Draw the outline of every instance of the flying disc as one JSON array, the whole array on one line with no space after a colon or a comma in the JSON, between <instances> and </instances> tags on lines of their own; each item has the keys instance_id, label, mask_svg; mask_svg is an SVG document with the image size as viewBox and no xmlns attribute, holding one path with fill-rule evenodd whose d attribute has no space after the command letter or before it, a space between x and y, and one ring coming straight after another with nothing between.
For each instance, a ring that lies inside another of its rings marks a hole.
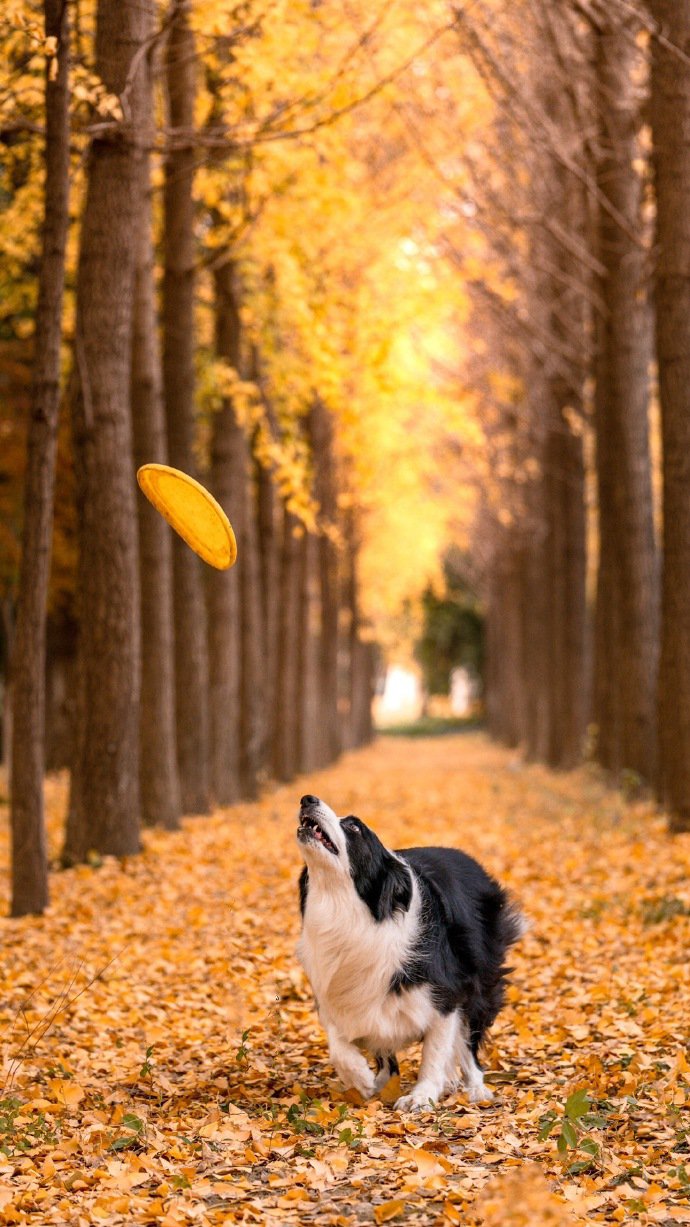
<instances>
[{"instance_id":1,"label":"flying disc","mask_svg":"<svg viewBox=\"0 0 690 1227\"><path fill-rule=\"evenodd\" d=\"M184 472L163 464L149 463L140 467L137 472L137 480L144 494L171 526L204 561L220 570L229 569L237 558L237 547L233 530L226 514L218 502L202 484Z\"/></svg>"}]
</instances>

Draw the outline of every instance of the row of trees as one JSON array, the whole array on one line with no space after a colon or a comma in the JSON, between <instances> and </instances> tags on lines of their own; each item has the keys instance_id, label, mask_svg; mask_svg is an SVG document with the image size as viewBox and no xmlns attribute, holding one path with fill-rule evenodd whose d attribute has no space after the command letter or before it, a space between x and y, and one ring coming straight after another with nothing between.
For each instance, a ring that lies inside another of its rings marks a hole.
<instances>
[{"instance_id":1,"label":"row of trees","mask_svg":"<svg viewBox=\"0 0 690 1227\"><path fill-rule=\"evenodd\" d=\"M371 631L388 643L415 633L408 599L422 593L450 528L487 603L487 711L493 733L557 767L578 762L589 727L602 764L654 783L681 827L690 814L686 523L687 183L683 120L690 102L687 16L670 0L637 9L625 0L473 5L356 3L337 15L327 6L218 0L99 0L92 6L45 0L43 31L32 0L14 0L0 22L4 58L0 78L0 207L11 242L0 266L0 370L14 414L4 427L0 508L22 533L21 545L3 529L0 576L5 648L12 647L14 911L41 910L47 897L42 797L46 607L52 696L76 630L76 654L61 688L69 694L72 788L64 859L137 851L141 820L174 827L180 815L254 794L265 776L287 779L370 737ZM167 461L204 479L231 514L240 558L229 574L206 570L136 492L135 467L148 460ZM13 508L25 457L26 514Z\"/></svg>"},{"instance_id":2,"label":"row of trees","mask_svg":"<svg viewBox=\"0 0 690 1227\"><path fill-rule=\"evenodd\" d=\"M60 379L71 186L70 54L84 34L70 29L71 6L61 0L46 0L45 175L22 541L11 670L13 723L11 777L14 915L43 910L48 898L43 812L45 632L60 399L69 407L76 492L77 565L74 610L78 633L70 684L72 695L71 792L63 858L68 864L98 853L130 856L139 850L141 822L175 828L181 816L256 795L263 778L289 780L370 739L374 653L361 611L358 566L361 530L342 449L336 446L334 415L315 370L291 400L274 381L274 367L295 348L277 309L262 318L263 335L252 323L251 296L269 301L281 270L253 264L241 242L256 220L246 169L259 127L245 144L231 134L224 91L237 88L232 43L244 47L259 31L234 15L233 36L213 38L212 52L201 59L189 0L177 0L161 15L152 0L97 0L88 131L80 134L89 153L80 192L80 228L68 381ZM230 515L238 541L238 564L229 572L209 572L136 492L135 467L152 460L170 463L205 480ZM213 151L205 164L207 199L199 208L199 151L205 144ZM152 160L162 147L163 202L152 191ZM198 129L199 83L203 71L208 115L204 131ZM199 348L205 347L207 388L199 390ZM160 98L166 115L163 128L155 122Z\"/></svg>"},{"instance_id":3,"label":"row of trees","mask_svg":"<svg viewBox=\"0 0 690 1227\"><path fill-rule=\"evenodd\" d=\"M473 279L475 334L490 338L490 361L478 355L474 375L486 398L485 428L495 479L482 500L475 536L475 555L488 594L487 711L495 735L556 767L579 762L589 733L598 762L618 775L626 771L656 787L676 830L690 824L690 607L688 459L688 292L690 157L685 138L690 117L690 15L686 5L660 0L636 6L614 0L561 0L548 6L525 4L499 14L487 3L461 24L463 41L493 100L490 173L482 160L471 189L492 276Z\"/></svg>"}]
</instances>

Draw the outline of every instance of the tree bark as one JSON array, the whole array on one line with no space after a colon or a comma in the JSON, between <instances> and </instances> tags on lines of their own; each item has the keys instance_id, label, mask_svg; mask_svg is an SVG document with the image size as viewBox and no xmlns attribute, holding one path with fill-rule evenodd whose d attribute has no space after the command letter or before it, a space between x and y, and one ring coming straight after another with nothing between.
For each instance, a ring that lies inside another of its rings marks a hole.
<instances>
[{"instance_id":1,"label":"tree bark","mask_svg":"<svg viewBox=\"0 0 690 1227\"><path fill-rule=\"evenodd\" d=\"M137 498L141 596L142 662L140 725L140 780L143 823L177 829L182 808L176 749L172 551L172 535L166 522L144 497ZM142 163L141 204L134 300L131 396L135 466L150 462L167 463L168 456L162 389L161 356L159 347L154 277L151 204L150 157L146 152ZM147 113L152 117L152 72L148 60L146 66Z\"/></svg>"},{"instance_id":2,"label":"tree bark","mask_svg":"<svg viewBox=\"0 0 690 1227\"><path fill-rule=\"evenodd\" d=\"M631 769L653 782L657 763L656 705L659 617L658 561L654 527L648 421L653 328L648 289L647 254L643 246L644 182L637 167L642 156L639 139L641 97L638 81L642 54L635 40L640 23L617 16L597 33L597 98L599 125L598 189L625 222L622 226L604 207L599 209L598 257L606 270L599 287L603 306L598 321L595 409L599 503L600 562L595 673L596 718L600 731L600 758L605 767Z\"/></svg>"},{"instance_id":3,"label":"tree bark","mask_svg":"<svg viewBox=\"0 0 690 1227\"><path fill-rule=\"evenodd\" d=\"M255 487L261 607L260 615L263 694L263 733L261 753L261 769L263 773L270 772L273 755L273 721L276 687L277 636L279 608L277 596L278 592L279 563L277 526L276 494L271 471L258 460L255 464Z\"/></svg>"},{"instance_id":4,"label":"tree bark","mask_svg":"<svg viewBox=\"0 0 690 1227\"><path fill-rule=\"evenodd\" d=\"M319 660L320 636L320 599L318 577L317 540L314 534L305 531L300 543L298 587L298 615L299 633L296 638L297 664L297 751L295 769L300 774L311 772L319 767L322 761L322 741L320 719Z\"/></svg>"},{"instance_id":5,"label":"tree bark","mask_svg":"<svg viewBox=\"0 0 690 1227\"><path fill-rule=\"evenodd\" d=\"M135 493L129 404L135 256L132 238L140 218L141 150L136 141L147 122L142 110L141 65L128 76L149 28L147 6L139 0L98 0L96 34L96 71L108 90L121 97L127 88L126 120L94 140L90 152L77 281L76 354L81 390L73 411L80 531L77 597L79 624L79 666L81 694L71 803L64 858L71 861L84 859L90 851L123 856L139 851L140 815L138 738L140 686L140 625Z\"/></svg>"},{"instance_id":6,"label":"tree bark","mask_svg":"<svg viewBox=\"0 0 690 1227\"><path fill-rule=\"evenodd\" d=\"M194 148L190 140L187 144L176 142L166 158L164 198L163 364L164 391L170 464L197 477L194 449L195 434L194 297L196 255L194 233ZM210 808L210 752L208 651L202 564L181 539L173 539L173 560L177 752L183 811L203 814ZM176 0L165 53L169 127L172 134L193 131L196 84L195 41L189 22L190 0Z\"/></svg>"},{"instance_id":7,"label":"tree bark","mask_svg":"<svg viewBox=\"0 0 690 1227\"><path fill-rule=\"evenodd\" d=\"M314 474L314 494L319 508L318 561L319 612L318 641L318 668L319 740L318 761L323 766L335 760L340 752L340 722L338 708L338 631L339 617L338 548L335 538L338 516L333 423L325 406L318 399L312 407L308 419L309 436L312 450Z\"/></svg>"},{"instance_id":8,"label":"tree bark","mask_svg":"<svg viewBox=\"0 0 690 1227\"><path fill-rule=\"evenodd\" d=\"M533 425L531 445L540 470L532 480L526 494L526 522L527 540L525 546L523 582L521 586L521 607L523 612L522 665L525 684L525 751L528 761L545 762L548 758L552 702L552 680L547 645L550 641L550 594L548 590L548 519L545 504L545 483L546 449L545 430L540 418L546 417L545 404L546 393L541 373L535 372L531 393Z\"/></svg>"},{"instance_id":9,"label":"tree bark","mask_svg":"<svg viewBox=\"0 0 690 1227\"><path fill-rule=\"evenodd\" d=\"M664 41L653 37L651 113L657 208L656 325L663 449L663 569L659 713L661 733L661 792L669 810L671 831L690 830L690 497L690 249L690 76L684 63L679 65L675 48L690 56L690 7L675 0L650 0L650 10Z\"/></svg>"},{"instance_id":10,"label":"tree bark","mask_svg":"<svg viewBox=\"0 0 690 1227\"><path fill-rule=\"evenodd\" d=\"M525 673L523 654L524 635L521 572L523 556L516 531L497 526L495 530L497 542L493 561L487 612L487 716L491 735L509 747L516 747L526 740L526 702L530 683Z\"/></svg>"},{"instance_id":11,"label":"tree bark","mask_svg":"<svg viewBox=\"0 0 690 1227\"><path fill-rule=\"evenodd\" d=\"M301 680L299 669L300 647L303 631L304 602L300 598L301 593L300 582L303 575L302 557L306 546L306 535L299 520L284 506L278 594L278 621L276 687L272 738L273 748L273 774L277 780L292 781L298 769L300 746Z\"/></svg>"},{"instance_id":12,"label":"tree bark","mask_svg":"<svg viewBox=\"0 0 690 1227\"><path fill-rule=\"evenodd\" d=\"M564 477L562 489L564 532L564 548L563 565L567 607L564 628L564 651L566 666L563 681L563 723L561 768L573 768L582 761L591 701L591 653L589 643L590 627L587 605L587 548L584 445L582 435L565 424L566 432L563 442L563 465Z\"/></svg>"},{"instance_id":13,"label":"tree bark","mask_svg":"<svg viewBox=\"0 0 690 1227\"><path fill-rule=\"evenodd\" d=\"M13 652L14 636L15 602L7 596L0 600L0 637L3 687L2 696L2 763L11 777L12 749L12 734L13 712L11 662Z\"/></svg>"},{"instance_id":14,"label":"tree bark","mask_svg":"<svg viewBox=\"0 0 690 1227\"><path fill-rule=\"evenodd\" d=\"M344 603L348 616L347 653L348 667L348 705L343 743L346 748L356 748L369 743L374 735L372 712L374 679L375 645L363 638L359 590L358 565L358 553L359 543L354 514L350 513L345 522L346 571L344 593Z\"/></svg>"},{"instance_id":15,"label":"tree bark","mask_svg":"<svg viewBox=\"0 0 690 1227\"><path fill-rule=\"evenodd\" d=\"M249 445L230 396L213 418L211 454L211 484L215 495L229 514L237 540L239 565L235 570L211 574L209 581L211 667L212 751L214 790L218 801L224 804L240 795L249 799L257 795L263 742L263 698L260 565L252 461ZM236 270L229 259L217 267L214 274L216 305L216 353L239 372L241 361L241 331Z\"/></svg>"},{"instance_id":16,"label":"tree bark","mask_svg":"<svg viewBox=\"0 0 690 1227\"><path fill-rule=\"evenodd\" d=\"M75 685L77 626L70 614L60 612L52 618L48 617L46 644L47 667L46 674L46 730L45 767L47 772L69 769L74 759L74 695Z\"/></svg>"},{"instance_id":17,"label":"tree bark","mask_svg":"<svg viewBox=\"0 0 690 1227\"><path fill-rule=\"evenodd\" d=\"M554 768L571 768L581 759L586 719L586 577L583 449L578 427L583 417L583 389L588 371L587 320L583 272L576 257L545 226L534 235L535 275L532 285L534 311L550 341L536 360L537 405L542 420L533 426L541 471L538 501L541 521L535 545L541 568L541 590L534 603L542 625L536 627L527 684L539 684L539 729L535 747L539 758ZM538 155L534 167L543 176L536 188L541 203L548 215L557 219L563 233L575 236L583 245L586 219L585 198L579 183L551 156L545 159ZM544 111L559 123L565 142L580 141L575 119L554 80L548 76L538 89ZM560 12L555 22L551 51L564 65L578 66L570 31Z\"/></svg>"},{"instance_id":18,"label":"tree bark","mask_svg":"<svg viewBox=\"0 0 690 1227\"><path fill-rule=\"evenodd\" d=\"M60 358L66 246L69 216L69 12L66 0L44 0L45 34L57 40L55 73L52 59L47 63L45 92L46 126L43 244L38 297L33 380L29 423L24 522L12 670L13 678L13 747L11 771L12 890L11 915L40 914L48 903L48 879L44 821L46 614L53 515L53 499L60 390Z\"/></svg>"},{"instance_id":19,"label":"tree bark","mask_svg":"<svg viewBox=\"0 0 690 1227\"><path fill-rule=\"evenodd\" d=\"M547 763L554 768L571 768L581 761L587 713L586 664L586 568L584 490L584 466L581 437L573 431L562 413L556 417L547 439L546 464L546 494L548 510L548 570L547 574L549 639L547 646L550 680L550 712ZM556 399L565 403L570 399L565 388L555 388Z\"/></svg>"},{"instance_id":20,"label":"tree bark","mask_svg":"<svg viewBox=\"0 0 690 1227\"><path fill-rule=\"evenodd\" d=\"M209 573L208 580L211 767L212 788L217 805L228 805L241 796L240 775L241 747L241 647L242 643L240 569L245 565L242 552L243 522L245 510L241 489L244 479L241 458L243 442L231 400L226 399L214 415L212 426L210 484L214 495L230 517L238 547L238 566L227 571ZM215 309L215 344L217 354L236 369L239 365L240 341L239 309L235 294L232 266L228 262L214 273Z\"/></svg>"}]
</instances>

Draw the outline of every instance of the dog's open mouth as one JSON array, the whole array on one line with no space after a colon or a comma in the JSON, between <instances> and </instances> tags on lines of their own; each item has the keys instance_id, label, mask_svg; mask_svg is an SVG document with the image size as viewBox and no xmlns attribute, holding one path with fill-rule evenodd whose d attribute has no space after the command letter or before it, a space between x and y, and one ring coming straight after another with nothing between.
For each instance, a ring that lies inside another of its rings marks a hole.
<instances>
[{"instance_id":1,"label":"dog's open mouth","mask_svg":"<svg viewBox=\"0 0 690 1227\"><path fill-rule=\"evenodd\" d=\"M299 818L298 838L303 842L315 842L320 844L333 854L338 855L338 849L315 818L310 814L301 811Z\"/></svg>"}]
</instances>

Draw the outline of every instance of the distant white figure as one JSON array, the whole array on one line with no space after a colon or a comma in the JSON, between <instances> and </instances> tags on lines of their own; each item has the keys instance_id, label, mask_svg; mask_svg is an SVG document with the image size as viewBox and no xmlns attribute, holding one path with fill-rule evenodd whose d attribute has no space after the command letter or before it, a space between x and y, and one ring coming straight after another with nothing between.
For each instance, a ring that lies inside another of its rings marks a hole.
<instances>
[{"instance_id":1,"label":"distant white figure","mask_svg":"<svg viewBox=\"0 0 690 1227\"><path fill-rule=\"evenodd\" d=\"M468 715L476 698L476 679L463 667L456 667L451 674L451 685L450 698L452 715L461 717Z\"/></svg>"},{"instance_id":2,"label":"distant white figure","mask_svg":"<svg viewBox=\"0 0 690 1227\"><path fill-rule=\"evenodd\" d=\"M422 689L419 676L410 668L399 665L390 665L386 672L383 688L375 703L375 716L377 724L412 721L418 718L422 709Z\"/></svg>"}]
</instances>

